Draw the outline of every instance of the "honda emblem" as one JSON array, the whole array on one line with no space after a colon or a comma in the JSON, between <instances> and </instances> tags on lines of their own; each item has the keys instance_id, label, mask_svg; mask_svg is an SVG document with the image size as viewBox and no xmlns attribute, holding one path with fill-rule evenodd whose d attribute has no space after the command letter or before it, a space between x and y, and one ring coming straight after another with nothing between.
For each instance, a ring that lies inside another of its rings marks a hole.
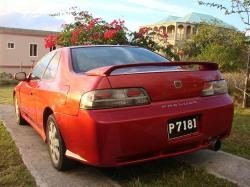
<instances>
[{"instance_id":1,"label":"honda emblem","mask_svg":"<svg viewBox=\"0 0 250 187\"><path fill-rule=\"evenodd\" d=\"M178 80L175 80L174 83L176 89L177 87L177 89L182 87L182 81Z\"/></svg>"}]
</instances>

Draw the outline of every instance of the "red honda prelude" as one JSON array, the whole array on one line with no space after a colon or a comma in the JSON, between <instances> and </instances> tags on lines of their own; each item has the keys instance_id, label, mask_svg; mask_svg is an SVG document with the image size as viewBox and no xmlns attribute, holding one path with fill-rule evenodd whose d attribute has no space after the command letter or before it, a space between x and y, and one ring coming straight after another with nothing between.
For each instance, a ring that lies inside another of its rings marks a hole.
<instances>
[{"instance_id":1,"label":"red honda prelude","mask_svg":"<svg viewBox=\"0 0 250 187\"><path fill-rule=\"evenodd\" d=\"M53 51L44 56L36 65L28 76L23 72L16 73L15 78L21 82L14 88L14 98L17 123L21 125L28 123L33 127L48 145L50 155L53 166L59 170L65 170L73 165L74 160L91 165L105 167L113 167L131 164L183 154L207 148L218 150L221 145L221 140L229 136L231 130L233 115L233 103L227 92L227 85L216 63L186 62L170 62L165 58L144 48L128 46L94 46L64 47Z\"/></svg>"}]
</instances>

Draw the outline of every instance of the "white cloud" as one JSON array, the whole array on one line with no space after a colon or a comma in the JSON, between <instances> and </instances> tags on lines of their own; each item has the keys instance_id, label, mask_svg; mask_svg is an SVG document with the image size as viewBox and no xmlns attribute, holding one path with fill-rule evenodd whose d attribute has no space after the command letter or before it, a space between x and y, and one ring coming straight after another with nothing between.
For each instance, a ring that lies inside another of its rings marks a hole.
<instances>
[{"instance_id":1,"label":"white cloud","mask_svg":"<svg viewBox=\"0 0 250 187\"><path fill-rule=\"evenodd\" d=\"M51 17L45 14L35 14L27 13L25 14L17 12L14 12L10 13L2 14L0 17L0 26L6 27L23 28L35 29L44 30L49 30L56 31L60 30L61 25L64 23L64 20L57 19L53 17Z\"/></svg>"},{"instance_id":2,"label":"white cloud","mask_svg":"<svg viewBox=\"0 0 250 187\"><path fill-rule=\"evenodd\" d=\"M147 12L156 13L156 11L150 8L146 7L134 7L134 6L124 2L125 3L118 3L120 2L113 3L109 3L97 4L90 2L92 1L86 1L88 2L80 3L78 4L80 8L83 8L87 10L92 9L106 11L116 12L125 13L143 13Z\"/></svg>"},{"instance_id":3,"label":"white cloud","mask_svg":"<svg viewBox=\"0 0 250 187\"><path fill-rule=\"evenodd\" d=\"M93 9L97 10L101 10L115 12L120 12L149 13L165 12L167 14L182 14L190 9L180 6L172 5L166 2L163 2L159 0L123 0L111 2L109 1L104 1L101 3L97 1L83 0L63 0L65 1L57 0L21 0L23 1L17 0L0 0L0 15L4 13L14 12L31 13L48 13L46 14L52 13L56 11L66 10L72 6L77 6L86 10ZM133 6L138 5L140 6Z\"/></svg>"},{"instance_id":4,"label":"white cloud","mask_svg":"<svg viewBox=\"0 0 250 187\"><path fill-rule=\"evenodd\" d=\"M58 0L20 0L0 0L0 14L4 14L13 12L30 13L47 14L64 9L71 6L72 4L75 0L64 0L63 2Z\"/></svg>"},{"instance_id":5,"label":"white cloud","mask_svg":"<svg viewBox=\"0 0 250 187\"><path fill-rule=\"evenodd\" d=\"M143 7L146 8L156 11L164 12L166 15L170 14L182 16L188 12L191 12L192 9L184 6L169 4L171 3L160 1L162 0L126 0L126 2L130 2L129 3L138 5Z\"/></svg>"},{"instance_id":6,"label":"white cloud","mask_svg":"<svg viewBox=\"0 0 250 187\"><path fill-rule=\"evenodd\" d=\"M63 10L67 11L69 7L76 6L83 10L86 10L93 14L97 17L102 17L106 20L110 21L118 18L125 19L127 27L131 30L136 30L141 25L148 24L151 22L157 21L170 14L178 15L182 15L191 11L188 8L180 6L173 5L167 2L164 2L160 0L120 0L112 1L108 0L104 1L96 0L31 0L0 0L0 25L14 25L17 27L30 27L39 29L42 28L54 29L52 30L58 29L63 21L68 22L73 21L69 16L57 17L56 18L61 20L61 22L56 21L55 18L45 16L51 13L62 12ZM14 18L15 14L18 17ZM7 20L12 20L8 22ZM39 22L36 20L40 20Z\"/></svg>"}]
</instances>

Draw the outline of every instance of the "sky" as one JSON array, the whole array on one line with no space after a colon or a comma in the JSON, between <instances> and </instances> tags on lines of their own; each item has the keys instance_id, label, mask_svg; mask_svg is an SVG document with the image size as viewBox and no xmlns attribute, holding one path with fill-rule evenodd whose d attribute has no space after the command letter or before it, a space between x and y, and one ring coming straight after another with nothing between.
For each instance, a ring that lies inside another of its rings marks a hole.
<instances>
[{"instance_id":1,"label":"sky","mask_svg":"<svg viewBox=\"0 0 250 187\"><path fill-rule=\"evenodd\" d=\"M209 14L216 17L243 31L247 28L242 23L238 15L225 15L222 11L212 8L198 5L198 0L0 0L0 26L5 27L10 27L32 29L60 31L62 24L71 22L72 18L68 16L62 17L51 17L49 14L66 11L70 7L77 6L80 10L85 10L93 14L94 17L100 17L109 22L115 19L121 19L125 20L125 24L129 30L133 31L138 30L139 27L145 25L155 23L165 18L170 15L179 16L183 16L189 13L194 12ZM215 2L222 3L226 5L230 5L230 0L212 0Z\"/></svg>"}]
</instances>

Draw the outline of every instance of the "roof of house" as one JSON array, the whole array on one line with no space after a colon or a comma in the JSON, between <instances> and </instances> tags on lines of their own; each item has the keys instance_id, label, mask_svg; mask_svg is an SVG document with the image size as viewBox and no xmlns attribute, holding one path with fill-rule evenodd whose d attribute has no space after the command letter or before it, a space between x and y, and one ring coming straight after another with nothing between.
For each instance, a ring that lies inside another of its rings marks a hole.
<instances>
[{"instance_id":1,"label":"roof of house","mask_svg":"<svg viewBox=\"0 0 250 187\"><path fill-rule=\"evenodd\" d=\"M158 22L157 23L157 24L160 23L173 22L179 18L181 18L181 17L169 15L169 16L165 18Z\"/></svg>"},{"instance_id":2,"label":"roof of house","mask_svg":"<svg viewBox=\"0 0 250 187\"><path fill-rule=\"evenodd\" d=\"M199 23L204 22L217 24L219 26L227 27L232 28L233 26L213 16L206 14L199 13L195 12L193 12L181 17L173 16L171 15L164 19L159 22L155 23L157 24L161 24L169 22L182 22L195 23Z\"/></svg>"},{"instance_id":3,"label":"roof of house","mask_svg":"<svg viewBox=\"0 0 250 187\"><path fill-rule=\"evenodd\" d=\"M18 34L22 35L39 36L47 36L51 34L57 34L58 32L53 31L37 30L30 29L14 28L4 27L0 27L0 34Z\"/></svg>"}]
</instances>

